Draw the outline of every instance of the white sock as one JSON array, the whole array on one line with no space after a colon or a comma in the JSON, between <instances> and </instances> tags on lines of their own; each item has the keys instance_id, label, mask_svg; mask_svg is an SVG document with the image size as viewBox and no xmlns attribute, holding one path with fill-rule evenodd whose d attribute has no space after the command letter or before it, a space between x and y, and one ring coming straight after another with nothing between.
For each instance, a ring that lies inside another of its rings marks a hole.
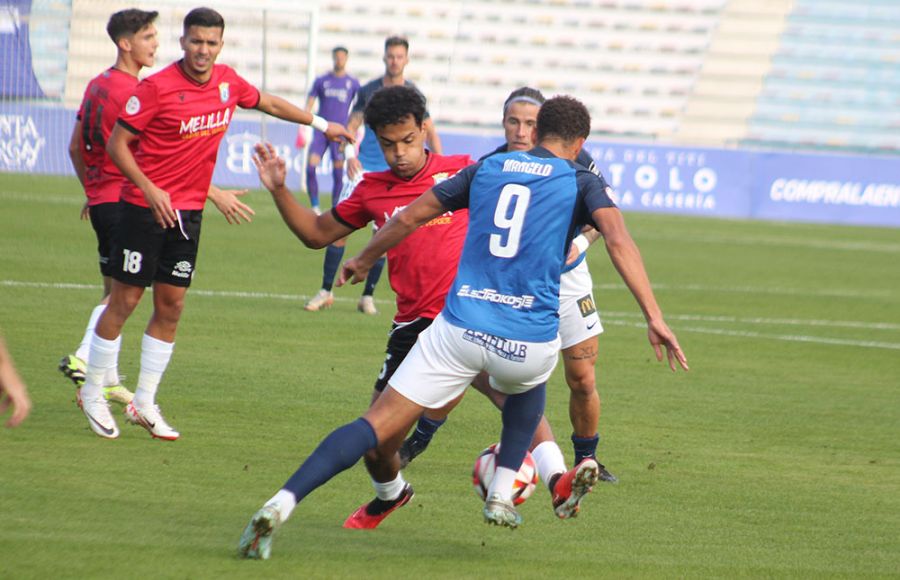
<instances>
[{"instance_id":1,"label":"white sock","mask_svg":"<svg viewBox=\"0 0 900 580\"><path fill-rule=\"evenodd\" d=\"M267 501L265 505L275 505L279 512L280 522L278 523L284 523L289 517L297 504L296 498L293 493L285 489L280 489L271 499Z\"/></svg>"},{"instance_id":2,"label":"white sock","mask_svg":"<svg viewBox=\"0 0 900 580\"><path fill-rule=\"evenodd\" d=\"M171 358L174 347L174 343L165 342L144 334L142 341L141 366L134 398L134 405L139 408L147 408L155 404L155 395L162 377Z\"/></svg>"},{"instance_id":3,"label":"white sock","mask_svg":"<svg viewBox=\"0 0 900 580\"><path fill-rule=\"evenodd\" d=\"M517 471L504 467L498 466L491 481L487 496L489 498L495 494L498 494L502 500L512 502L513 485L517 476Z\"/></svg>"},{"instance_id":4,"label":"white sock","mask_svg":"<svg viewBox=\"0 0 900 580\"><path fill-rule=\"evenodd\" d=\"M536 465L540 479L549 485L553 476L567 471L565 460L563 454L555 441L545 441L537 446L531 453Z\"/></svg>"},{"instance_id":5,"label":"white sock","mask_svg":"<svg viewBox=\"0 0 900 580\"><path fill-rule=\"evenodd\" d=\"M121 336L111 340L106 340L94 333L91 340L90 349L87 361L87 366L85 382L81 389L81 398L96 398L102 396L103 381L109 369L116 368L121 342Z\"/></svg>"},{"instance_id":6,"label":"white sock","mask_svg":"<svg viewBox=\"0 0 900 580\"><path fill-rule=\"evenodd\" d=\"M391 482L380 483L373 480L372 483L378 498L387 501L397 499L402 492L406 484L401 473L398 472L397 477Z\"/></svg>"},{"instance_id":7,"label":"white sock","mask_svg":"<svg viewBox=\"0 0 900 580\"><path fill-rule=\"evenodd\" d=\"M103 384L102 382L103 387L117 386L121 384L121 379L118 372L118 368L117 365L108 369L104 377Z\"/></svg>"},{"instance_id":8,"label":"white sock","mask_svg":"<svg viewBox=\"0 0 900 580\"><path fill-rule=\"evenodd\" d=\"M98 319L106 308L106 304L101 304L94 308L90 317L82 340L75 353L75 356L86 362L89 357L90 345Z\"/></svg>"}]
</instances>

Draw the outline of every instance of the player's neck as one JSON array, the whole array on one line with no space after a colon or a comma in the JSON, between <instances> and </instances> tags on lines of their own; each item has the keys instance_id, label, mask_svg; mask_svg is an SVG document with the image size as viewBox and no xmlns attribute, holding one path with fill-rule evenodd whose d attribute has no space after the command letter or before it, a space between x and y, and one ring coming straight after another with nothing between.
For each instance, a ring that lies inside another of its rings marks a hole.
<instances>
[{"instance_id":1,"label":"player's neck","mask_svg":"<svg viewBox=\"0 0 900 580\"><path fill-rule=\"evenodd\" d=\"M332 71L332 75L336 77L343 77L347 75L345 68L340 70L334 70Z\"/></svg>"},{"instance_id":2,"label":"player's neck","mask_svg":"<svg viewBox=\"0 0 900 580\"><path fill-rule=\"evenodd\" d=\"M403 74L392 76L385 74L383 77L383 87L398 86L403 85L405 80Z\"/></svg>"},{"instance_id":3,"label":"player's neck","mask_svg":"<svg viewBox=\"0 0 900 580\"><path fill-rule=\"evenodd\" d=\"M213 70L212 68L208 71L199 75L188 69L185 65L184 59L180 59L177 64L185 76L186 76L193 80L199 84L203 84L207 82L211 79Z\"/></svg>"},{"instance_id":4,"label":"player's neck","mask_svg":"<svg viewBox=\"0 0 900 580\"><path fill-rule=\"evenodd\" d=\"M125 54L119 54L113 67L115 69L135 77L137 78L143 66L129 57Z\"/></svg>"}]
</instances>

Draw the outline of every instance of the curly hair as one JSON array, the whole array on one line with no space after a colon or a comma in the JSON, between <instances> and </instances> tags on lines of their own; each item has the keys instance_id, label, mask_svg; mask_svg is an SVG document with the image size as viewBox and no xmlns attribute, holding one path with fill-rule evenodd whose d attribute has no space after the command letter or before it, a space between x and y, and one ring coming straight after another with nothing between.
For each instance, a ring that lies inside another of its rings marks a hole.
<instances>
[{"instance_id":1,"label":"curly hair","mask_svg":"<svg viewBox=\"0 0 900 580\"><path fill-rule=\"evenodd\" d=\"M426 113L425 99L419 91L414 88L400 85L381 88L375 92L369 101L364 111L365 122L373 131L385 126L402 123L407 116L412 116L417 126L421 127Z\"/></svg>"},{"instance_id":2,"label":"curly hair","mask_svg":"<svg viewBox=\"0 0 900 580\"><path fill-rule=\"evenodd\" d=\"M183 23L183 29L185 34L190 27L194 26L206 28L219 28L224 31L225 24L224 19L220 13L210 8L200 7L191 10L185 17Z\"/></svg>"},{"instance_id":3,"label":"curly hair","mask_svg":"<svg viewBox=\"0 0 900 580\"><path fill-rule=\"evenodd\" d=\"M126 9L113 13L108 22L106 29L108 34L114 43L124 36L133 36L154 22L158 16L158 11L145 11L137 9Z\"/></svg>"},{"instance_id":4,"label":"curly hair","mask_svg":"<svg viewBox=\"0 0 900 580\"><path fill-rule=\"evenodd\" d=\"M537 134L538 142L549 136L554 136L568 142L578 138L586 138L590 135L591 119L586 107L578 100L570 96L563 95L554 97L546 101L540 109L537 119Z\"/></svg>"}]
</instances>

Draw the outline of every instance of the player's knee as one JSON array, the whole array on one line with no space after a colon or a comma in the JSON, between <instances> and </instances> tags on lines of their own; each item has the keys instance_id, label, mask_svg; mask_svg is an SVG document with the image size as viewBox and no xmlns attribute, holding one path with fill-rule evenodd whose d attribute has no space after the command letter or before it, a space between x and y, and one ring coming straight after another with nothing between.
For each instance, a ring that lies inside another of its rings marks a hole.
<instances>
[{"instance_id":1,"label":"player's knee","mask_svg":"<svg viewBox=\"0 0 900 580\"><path fill-rule=\"evenodd\" d=\"M596 391L596 382L594 372L589 372L575 373L567 376L567 382L573 395L584 397L591 397Z\"/></svg>"}]
</instances>

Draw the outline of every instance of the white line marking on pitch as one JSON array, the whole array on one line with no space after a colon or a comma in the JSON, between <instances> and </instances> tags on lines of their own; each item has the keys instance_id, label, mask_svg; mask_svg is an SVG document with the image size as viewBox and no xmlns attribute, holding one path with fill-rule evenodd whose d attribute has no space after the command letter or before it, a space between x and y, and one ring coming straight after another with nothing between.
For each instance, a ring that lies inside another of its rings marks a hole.
<instances>
[{"instance_id":1,"label":"white line marking on pitch","mask_svg":"<svg viewBox=\"0 0 900 580\"><path fill-rule=\"evenodd\" d=\"M847 346L900 350L900 343L858 340L797 335L766 334L756 332L719 329L702 327L678 327L679 331L691 332L748 338L753 338ZM899 330L900 325L889 323L870 323L858 321L839 321L763 318L745 318L722 316L684 315L673 315L668 318L672 320L762 324L779 324L803 326L838 327L857 328L873 330ZM311 296L291 294L281 294L262 292L224 291L193 289L190 295L233 298L272 299L294 301L307 301ZM0 280L0 286L27 288L97 291L102 290L99 285L68 283L52 283ZM601 312L605 324L641 328L645 328L644 324L614 319L617 318L641 317L638 313L618 312ZM338 302L354 302L356 298L334 297ZM392 304L393 300L375 300L382 304Z\"/></svg>"}]
</instances>

